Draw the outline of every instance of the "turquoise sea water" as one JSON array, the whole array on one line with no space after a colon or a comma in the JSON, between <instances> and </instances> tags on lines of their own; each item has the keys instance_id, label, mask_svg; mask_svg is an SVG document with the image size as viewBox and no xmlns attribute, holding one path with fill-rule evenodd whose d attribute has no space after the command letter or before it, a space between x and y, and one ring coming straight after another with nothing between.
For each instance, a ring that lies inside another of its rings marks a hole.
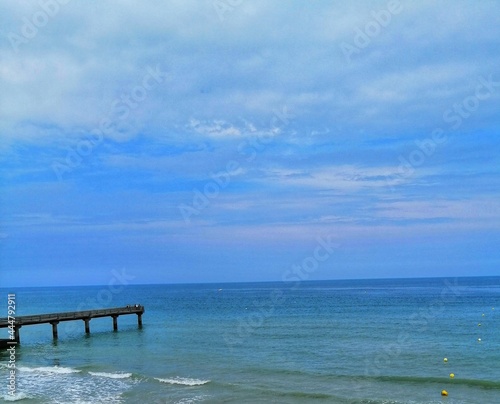
<instances>
[{"instance_id":1,"label":"turquoise sea water","mask_svg":"<svg viewBox=\"0 0 500 404\"><path fill-rule=\"evenodd\" d=\"M397 403L499 403L500 396L500 277L485 278L333 281L303 282L299 284L265 283L99 287L0 289L0 317L6 316L8 292L16 292L17 315L142 304L146 309L143 329L138 329L136 315L119 317L119 332L113 332L111 318L91 320L91 336L85 336L83 321L59 324L59 340L54 344L50 325L26 326L21 329L21 343L16 355L17 401L29 403L358 403L368 404ZM13 399L7 394L8 372L6 351L0 353L0 403ZM7 338L6 329L0 329L0 338ZM449 397L440 396L443 389L448 391Z\"/></svg>"}]
</instances>

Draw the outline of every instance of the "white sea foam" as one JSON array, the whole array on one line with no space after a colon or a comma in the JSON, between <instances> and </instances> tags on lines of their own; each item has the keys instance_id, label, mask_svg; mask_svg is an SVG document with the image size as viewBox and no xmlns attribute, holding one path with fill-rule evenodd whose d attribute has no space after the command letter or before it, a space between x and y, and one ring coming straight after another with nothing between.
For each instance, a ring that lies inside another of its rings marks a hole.
<instances>
[{"instance_id":1,"label":"white sea foam","mask_svg":"<svg viewBox=\"0 0 500 404\"><path fill-rule=\"evenodd\" d=\"M175 378L154 378L157 380L163 383L182 385L191 386L196 386L203 385L210 382L210 380L205 380L186 378L177 377Z\"/></svg>"},{"instance_id":2,"label":"white sea foam","mask_svg":"<svg viewBox=\"0 0 500 404\"><path fill-rule=\"evenodd\" d=\"M110 378L115 379L121 379L128 378L132 376L132 373L116 373L96 372L89 372L89 374L93 375L93 376Z\"/></svg>"},{"instance_id":3,"label":"white sea foam","mask_svg":"<svg viewBox=\"0 0 500 404\"><path fill-rule=\"evenodd\" d=\"M62 367L55 365L57 366L49 367L37 367L33 368L29 367L19 367L18 369L22 372L32 372L41 373L62 374L68 374L81 372L82 371L75 369L66 367Z\"/></svg>"},{"instance_id":4,"label":"white sea foam","mask_svg":"<svg viewBox=\"0 0 500 404\"><path fill-rule=\"evenodd\" d=\"M196 403L200 401L204 401L210 396L203 395L199 395L201 396L196 396L194 397L181 399L180 401L176 402L176 404L192 404Z\"/></svg>"},{"instance_id":5,"label":"white sea foam","mask_svg":"<svg viewBox=\"0 0 500 404\"><path fill-rule=\"evenodd\" d=\"M29 396L24 393L17 393L13 395L7 394L1 397L5 401L13 402L14 401L18 401L30 398Z\"/></svg>"}]
</instances>

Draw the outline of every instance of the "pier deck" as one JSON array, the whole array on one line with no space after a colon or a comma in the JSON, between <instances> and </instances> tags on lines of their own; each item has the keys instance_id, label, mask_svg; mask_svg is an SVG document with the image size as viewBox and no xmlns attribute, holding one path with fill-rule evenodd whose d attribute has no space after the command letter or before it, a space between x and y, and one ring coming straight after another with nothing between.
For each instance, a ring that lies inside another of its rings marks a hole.
<instances>
[{"instance_id":1,"label":"pier deck","mask_svg":"<svg viewBox=\"0 0 500 404\"><path fill-rule=\"evenodd\" d=\"M59 322L66 321L83 320L85 324L85 332L90 334L90 320L94 318L113 317L113 328L115 331L118 329L117 320L120 315L136 314L138 317L138 327L142 328L142 315L145 311L144 306L135 304L122 307L82 311L65 312L22 316L15 317L15 324L14 328L15 334L15 341L20 343L19 333L19 329L24 326L42 324L52 324L53 339L58 339L57 325ZM7 318L0 318L0 329L11 326Z\"/></svg>"}]
</instances>

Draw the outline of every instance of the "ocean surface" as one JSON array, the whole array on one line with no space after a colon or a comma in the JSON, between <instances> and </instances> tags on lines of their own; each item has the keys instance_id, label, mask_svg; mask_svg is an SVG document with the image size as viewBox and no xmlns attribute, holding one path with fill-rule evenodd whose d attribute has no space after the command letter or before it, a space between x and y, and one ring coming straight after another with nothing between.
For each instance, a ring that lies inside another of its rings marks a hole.
<instances>
[{"instance_id":1,"label":"ocean surface","mask_svg":"<svg viewBox=\"0 0 500 404\"><path fill-rule=\"evenodd\" d=\"M90 322L91 335L85 335L83 321L59 323L59 341L53 343L51 325L24 326L20 331L21 343L16 352L16 396L8 395L8 356L4 349L0 354L0 403L14 400L24 403L328 403L372 404L465 403L500 404L500 277L482 278L328 281L223 284L121 286L0 289L0 317L7 316L7 292L16 294L16 315L69 311L140 304L145 306L142 329L138 328L136 315L118 317L118 332L112 332L112 318L95 319ZM7 329L0 329L0 338L7 338ZM440 396L443 389L449 393L447 397Z\"/></svg>"}]
</instances>

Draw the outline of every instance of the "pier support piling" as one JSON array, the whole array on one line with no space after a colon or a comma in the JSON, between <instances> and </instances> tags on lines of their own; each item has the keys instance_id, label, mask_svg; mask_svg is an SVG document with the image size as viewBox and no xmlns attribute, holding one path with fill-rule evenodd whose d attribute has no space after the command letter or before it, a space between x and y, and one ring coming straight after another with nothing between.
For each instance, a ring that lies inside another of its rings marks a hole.
<instances>
[{"instance_id":1,"label":"pier support piling","mask_svg":"<svg viewBox=\"0 0 500 404\"><path fill-rule=\"evenodd\" d=\"M20 335L19 331L21 327L22 326L16 325L14 329L14 334L15 342L20 343Z\"/></svg>"},{"instance_id":2,"label":"pier support piling","mask_svg":"<svg viewBox=\"0 0 500 404\"><path fill-rule=\"evenodd\" d=\"M141 328L142 328L142 314L140 313L137 314L138 318L138 327Z\"/></svg>"},{"instance_id":3,"label":"pier support piling","mask_svg":"<svg viewBox=\"0 0 500 404\"><path fill-rule=\"evenodd\" d=\"M85 323L85 333L88 334L90 333L90 327L89 325L90 319L86 318L88 319L83 319Z\"/></svg>"},{"instance_id":4,"label":"pier support piling","mask_svg":"<svg viewBox=\"0 0 500 404\"><path fill-rule=\"evenodd\" d=\"M117 320L118 316L114 315L113 317L112 315L113 321L113 330L116 331L118 330L118 325Z\"/></svg>"},{"instance_id":5,"label":"pier support piling","mask_svg":"<svg viewBox=\"0 0 500 404\"><path fill-rule=\"evenodd\" d=\"M50 323L52 325L53 339L58 339L58 333L57 324L60 322L58 321L54 321Z\"/></svg>"}]
</instances>

